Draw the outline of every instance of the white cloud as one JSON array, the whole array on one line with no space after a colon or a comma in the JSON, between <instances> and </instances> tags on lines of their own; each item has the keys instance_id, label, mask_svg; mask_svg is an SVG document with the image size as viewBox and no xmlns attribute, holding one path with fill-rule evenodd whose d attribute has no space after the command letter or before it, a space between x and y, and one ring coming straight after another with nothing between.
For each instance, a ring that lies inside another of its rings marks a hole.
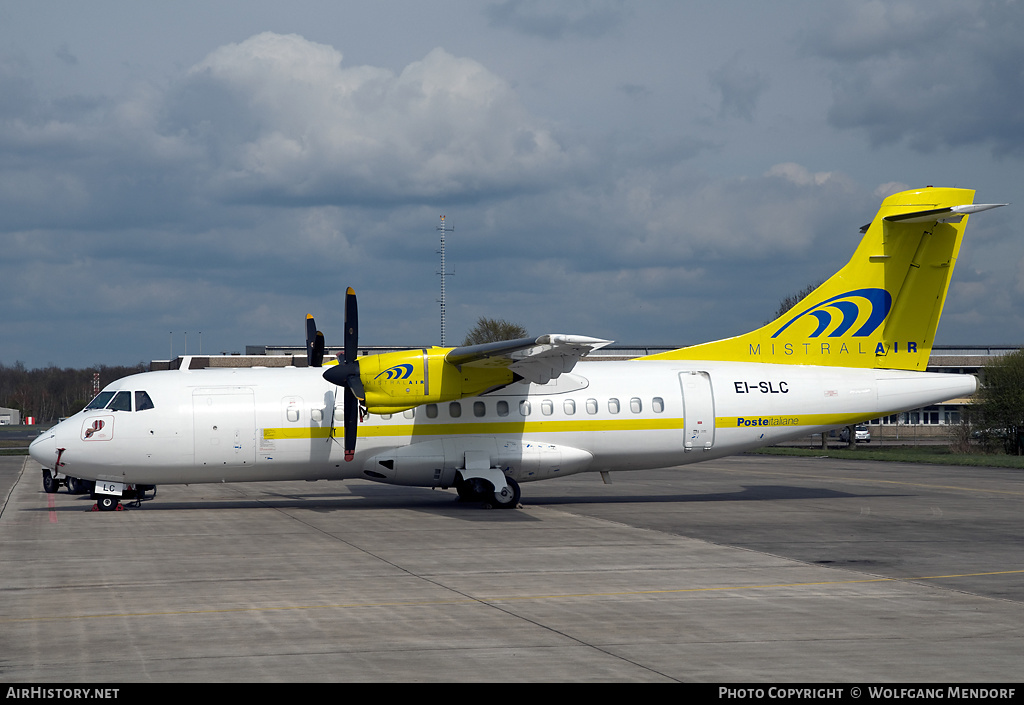
<instances>
[{"instance_id":1,"label":"white cloud","mask_svg":"<svg viewBox=\"0 0 1024 705\"><path fill-rule=\"evenodd\" d=\"M344 68L340 51L298 36L263 33L240 43L223 46L192 68L173 98L167 132L183 131L207 145L214 168L209 180L217 192L232 200L273 200L296 203L349 203L370 200L414 200L441 197L461 199L486 197L495 192L536 189L566 165L565 155L546 127L527 113L508 84L478 63L437 48L396 75L389 70L365 66Z\"/></svg>"},{"instance_id":2,"label":"white cloud","mask_svg":"<svg viewBox=\"0 0 1024 705\"><path fill-rule=\"evenodd\" d=\"M667 180L662 172L649 172L622 180L620 187L622 200L632 222L641 228L640 233L634 228L628 241L617 243L623 252L644 262L680 262L695 257L734 257L749 259L782 252L795 253L808 247L835 226L837 214L849 211L860 198L851 180L836 172L811 172L799 164L786 163L773 166L763 176L728 180L705 180L701 183L684 185L674 180Z\"/></svg>"}]
</instances>

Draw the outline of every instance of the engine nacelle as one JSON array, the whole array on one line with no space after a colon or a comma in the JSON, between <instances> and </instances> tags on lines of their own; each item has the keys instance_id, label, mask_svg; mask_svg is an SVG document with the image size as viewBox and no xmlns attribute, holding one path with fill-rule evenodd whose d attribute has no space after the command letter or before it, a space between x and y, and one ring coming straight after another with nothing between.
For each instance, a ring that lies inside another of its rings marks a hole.
<instances>
[{"instance_id":1,"label":"engine nacelle","mask_svg":"<svg viewBox=\"0 0 1024 705\"><path fill-rule=\"evenodd\" d=\"M453 348L430 348L416 351L405 351L366 356L359 359L360 380L364 388L366 408L372 413L384 414L400 412L423 404L450 401L472 396L512 383L517 377L505 366L484 367L458 366L445 361L445 355Z\"/></svg>"},{"instance_id":2,"label":"engine nacelle","mask_svg":"<svg viewBox=\"0 0 1024 705\"><path fill-rule=\"evenodd\" d=\"M527 440L478 437L441 439L416 443L380 453L367 460L363 467L364 478L391 484L434 487L447 487L453 485L457 471L466 478L475 476L473 468L499 468L508 476L520 482L524 482L577 473L588 469L593 459L591 453L570 446L534 442Z\"/></svg>"}]
</instances>

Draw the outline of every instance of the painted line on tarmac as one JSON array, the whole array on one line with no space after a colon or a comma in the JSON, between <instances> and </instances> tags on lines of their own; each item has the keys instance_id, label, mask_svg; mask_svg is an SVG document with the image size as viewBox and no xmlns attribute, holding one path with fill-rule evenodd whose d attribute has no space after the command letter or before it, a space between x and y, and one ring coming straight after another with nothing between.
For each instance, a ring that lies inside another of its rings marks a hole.
<instances>
[{"instance_id":1,"label":"painted line on tarmac","mask_svg":"<svg viewBox=\"0 0 1024 705\"><path fill-rule=\"evenodd\" d=\"M724 468L725 472L774 476L799 477L827 481L859 482L896 485L932 489L952 490L981 493L1017 496L1024 496L1024 491L1002 490L945 485L941 485L894 480L886 480L857 476L853 477L815 474L798 472L778 472L759 470Z\"/></svg>"}]
</instances>

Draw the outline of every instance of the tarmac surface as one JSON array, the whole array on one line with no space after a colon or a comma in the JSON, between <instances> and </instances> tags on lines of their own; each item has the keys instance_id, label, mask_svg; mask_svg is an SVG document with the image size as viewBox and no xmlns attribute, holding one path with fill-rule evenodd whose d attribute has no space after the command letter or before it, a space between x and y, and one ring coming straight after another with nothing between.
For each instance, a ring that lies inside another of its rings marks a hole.
<instances>
[{"instance_id":1,"label":"tarmac surface","mask_svg":"<svg viewBox=\"0 0 1024 705\"><path fill-rule=\"evenodd\" d=\"M572 681L768 683L1001 683L1019 681L1024 662L1024 471L762 456L741 456L678 469L613 474L608 486L594 473L523 485L523 508L497 511L455 501L454 491L394 487L366 482L165 486L139 509L94 514L89 496L42 493L40 466L27 457L0 457L0 681L25 683L409 681L500 682Z\"/></svg>"}]
</instances>

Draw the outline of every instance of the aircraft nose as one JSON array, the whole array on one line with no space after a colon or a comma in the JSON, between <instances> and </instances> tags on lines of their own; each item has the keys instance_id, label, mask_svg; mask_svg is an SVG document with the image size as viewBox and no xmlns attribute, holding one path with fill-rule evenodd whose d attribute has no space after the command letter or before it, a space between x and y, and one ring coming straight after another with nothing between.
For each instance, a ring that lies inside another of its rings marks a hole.
<instances>
[{"instance_id":1,"label":"aircraft nose","mask_svg":"<svg viewBox=\"0 0 1024 705\"><path fill-rule=\"evenodd\" d=\"M32 458L41 465L48 468L53 468L56 462L56 436L55 431L51 430L45 432L30 443L29 449L29 453Z\"/></svg>"}]
</instances>

